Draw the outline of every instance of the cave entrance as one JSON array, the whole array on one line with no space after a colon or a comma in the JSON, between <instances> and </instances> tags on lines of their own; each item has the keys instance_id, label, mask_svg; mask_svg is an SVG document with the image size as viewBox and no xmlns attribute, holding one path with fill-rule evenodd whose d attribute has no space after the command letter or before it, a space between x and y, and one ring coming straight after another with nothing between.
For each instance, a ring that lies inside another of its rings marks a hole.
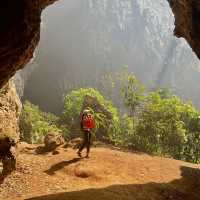
<instances>
[{"instance_id":1,"label":"cave entrance","mask_svg":"<svg viewBox=\"0 0 200 200\"><path fill-rule=\"evenodd\" d=\"M40 44L35 54L35 58L23 72L21 78L19 76L21 92L24 100L27 99L40 106L43 110L59 114L62 112L62 104L63 94L75 88L90 86L100 88L100 80L103 75L119 71L124 65L129 66L129 70L150 89L161 87L167 87L171 88L179 95L185 99L193 100L194 104L200 107L197 95L199 90L197 82L200 81L199 70L200 66L199 61L186 42L182 39L178 39L173 35L174 25L174 17L167 1L160 0L156 1L138 0L134 1L130 0L117 1L113 0L107 1L95 0L97 1L67 0L69 1L60 0L45 10L42 17L41 36ZM194 15L197 19L200 15L194 11ZM113 102L117 99L113 97ZM192 75L192 79L188 78Z\"/></svg>"}]
</instances>

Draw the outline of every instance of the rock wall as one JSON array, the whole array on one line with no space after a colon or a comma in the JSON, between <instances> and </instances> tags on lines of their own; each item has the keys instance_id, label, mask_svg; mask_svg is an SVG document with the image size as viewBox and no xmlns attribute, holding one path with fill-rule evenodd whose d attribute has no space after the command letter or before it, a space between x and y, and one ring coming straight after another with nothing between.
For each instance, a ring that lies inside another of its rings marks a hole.
<instances>
[{"instance_id":1,"label":"rock wall","mask_svg":"<svg viewBox=\"0 0 200 200\"><path fill-rule=\"evenodd\" d=\"M1 23L0 32L0 87L2 87L14 74L17 70L22 68L29 62L33 55L33 53L39 41L40 35L40 21L41 11L48 5L56 1L48 0L7 0L1 2L0 13L0 25Z\"/></svg>"},{"instance_id":2,"label":"rock wall","mask_svg":"<svg viewBox=\"0 0 200 200\"><path fill-rule=\"evenodd\" d=\"M18 120L19 120L19 116L21 111L21 103L16 92L14 84L10 80L0 91L0 162L2 159L4 166L3 165L4 168L3 173L5 174L12 169L9 167L14 168L15 166L15 156L11 151L11 147L16 145L15 144L19 141L20 136Z\"/></svg>"},{"instance_id":3,"label":"rock wall","mask_svg":"<svg viewBox=\"0 0 200 200\"><path fill-rule=\"evenodd\" d=\"M15 75L13 79L14 81L14 82L17 92L18 95L21 100L23 99L25 86L28 81L30 76L33 71L34 70L38 67L37 63L34 62L34 59L33 61L27 64L26 68L23 69L18 71Z\"/></svg>"},{"instance_id":4,"label":"rock wall","mask_svg":"<svg viewBox=\"0 0 200 200\"><path fill-rule=\"evenodd\" d=\"M174 17L167 1L159 0L91 0L61 0L55 5L53 5L43 13L42 18L41 38L38 53L35 58L35 62L39 65L32 73L26 85L24 98L40 106L43 110L53 112L59 114L62 110L62 95L75 88L84 87L97 87L108 99L110 97L102 86L102 78L105 74L114 73L122 69L122 66L129 65L129 71L134 73L139 80L151 90L160 87L167 87L172 88L174 93L179 95L186 100L192 100L196 106L200 107L198 91L200 87L198 87L200 79L200 62L185 40L176 38L173 34L174 24ZM119 100L117 94L112 94L111 100L119 107L123 104ZM48 104L45 102L48 98Z\"/></svg>"},{"instance_id":5,"label":"rock wall","mask_svg":"<svg viewBox=\"0 0 200 200\"><path fill-rule=\"evenodd\" d=\"M175 28L174 32L177 37L184 37L188 42L191 46L196 54L200 59L200 1L198 0L168 0L175 16Z\"/></svg>"},{"instance_id":6,"label":"rock wall","mask_svg":"<svg viewBox=\"0 0 200 200\"><path fill-rule=\"evenodd\" d=\"M9 137L13 138L15 142L19 139L19 136L18 121L21 110L21 103L17 94L16 91L14 84L10 81L1 89L0 94L0 138L8 136Z\"/></svg>"}]
</instances>

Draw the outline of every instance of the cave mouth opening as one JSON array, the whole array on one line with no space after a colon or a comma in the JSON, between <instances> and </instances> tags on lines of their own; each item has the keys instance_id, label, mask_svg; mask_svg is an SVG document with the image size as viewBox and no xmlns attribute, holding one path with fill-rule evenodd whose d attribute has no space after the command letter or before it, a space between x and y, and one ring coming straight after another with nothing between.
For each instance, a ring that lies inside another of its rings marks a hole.
<instances>
[{"instance_id":1,"label":"cave mouth opening","mask_svg":"<svg viewBox=\"0 0 200 200\"><path fill-rule=\"evenodd\" d=\"M164 87L171 87L175 90L179 90L178 94L182 94L184 87L188 89L183 96L192 96L198 92L190 89L191 85L186 76L188 73L186 66L191 65L190 58L194 59L195 67L199 64L196 57L187 43L173 35L174 25L174 16L170 8L168 3L161 0L151 5L148 4L149 1L134 1L138 3L126 0L120 9L116 3L107 3L109 8L105 8L104 4L98 0L96 4L92 6L91 1L70 0L68 1L60 0L46 9L43 13L40 43L34 60L25 70L31 69L26 79L23 100L27 99L33 103L40 106L44 111L60 114L63 107L61 100L65 92L81 86L87 86L96 87L98 84L99 74L120 70L121 66L128 65L133 73L146 85L151 85L148 87L155 89L159 86ZM183 66L184 72L184 76L180 77L180 66ZM187 81L183 87L183 80ZM38 67L30 68L30 65ZM194 80L198 80L196 74ZM134 12L130 11L133 7Z\"/></svg>"}]
</instances>

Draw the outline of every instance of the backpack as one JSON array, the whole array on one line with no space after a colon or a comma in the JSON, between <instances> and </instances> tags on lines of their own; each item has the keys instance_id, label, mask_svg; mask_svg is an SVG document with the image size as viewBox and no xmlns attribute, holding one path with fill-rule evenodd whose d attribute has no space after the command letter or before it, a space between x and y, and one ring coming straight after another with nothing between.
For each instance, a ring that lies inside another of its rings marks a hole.
<instances>
[{"instance_id":1,"label":"backpack","mask_svg":"<svg viewBox=\"0 0 200 200\"><path fill-rule=\"evenodd\" d=\"M83 130L94 129L95 127L95 123L94 116L91 114L86 114L88 115L83 115L82 120L82 126Z\"/></svg>"}]
</instances>

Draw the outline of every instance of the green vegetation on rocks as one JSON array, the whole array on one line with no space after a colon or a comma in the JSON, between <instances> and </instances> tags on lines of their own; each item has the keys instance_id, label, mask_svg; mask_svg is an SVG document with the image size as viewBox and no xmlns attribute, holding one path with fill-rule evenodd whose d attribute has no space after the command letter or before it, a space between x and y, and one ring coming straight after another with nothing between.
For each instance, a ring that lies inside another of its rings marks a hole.
<instances>
[{"instance_id":1,"label":"green vegetation on rocks","mask_svg":"<svg viewBox=\"0 0 200 200\"><path fill-rule=\"evenodd\" d=\"M117 127L118 129L119 123L119 115L117 110L118 109L113 106L112 102L105 99L101 93L97 90L93 88L81 88L77 90L72 90L70 93L65 96L64 104L63 119L66 123L68 123L72 130L75 125L75 128L80 127L80 114L83 108L85 102L84 102L86 97L91 97L91 100L96 104L98 108L97 107L95 112L95 108L93 108L93 105L89 106L93 109L96 122L96 126L97 128L96 133L98 129L103 127L105 132L108 132L104 134L109 137L112 137L112 134L115 134ZM111 118L107 116L106 117L106 113L110 113L111 114ZM109 126L106 125L108 121L106 120L110 120ZM106 129L105 131L105 127L107 127Z\"/></svg>"},{"instance_id":2,"label":"green vegetation on rocks","mask_svg":"<svg viewBox=\"0 0 200 200\"><path fill-rule=\"evenodd\" d=\"M50 132L57 132L63 133L63 130L59 127L58 122L59 118L56 116L50 113L46 113L41 111L38 106L34 105L27 101L26 101L23 106L23 110L20 119L20 128L23 139L24 140L29 143L42 143L45 135Z\"/></svg>"}]
</instances>

